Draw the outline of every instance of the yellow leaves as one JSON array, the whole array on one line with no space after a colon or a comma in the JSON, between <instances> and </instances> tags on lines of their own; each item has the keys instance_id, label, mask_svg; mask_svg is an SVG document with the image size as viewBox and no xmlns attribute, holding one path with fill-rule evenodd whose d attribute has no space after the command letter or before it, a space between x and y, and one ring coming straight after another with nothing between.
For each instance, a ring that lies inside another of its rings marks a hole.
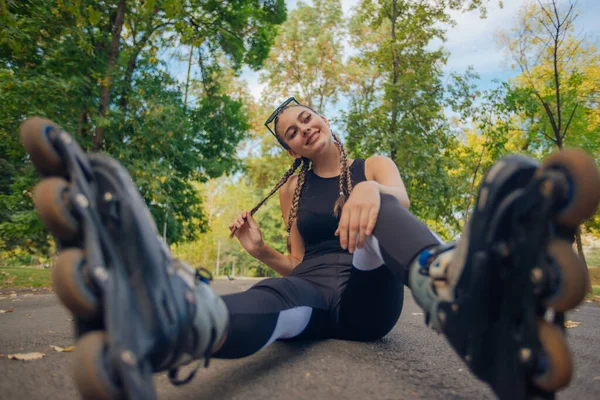
<instances>
[{"instance_id":1,"label":"yellow leaves","mask_svg":"<svg viewBox=\"0 0 600 400\"><path fill-rule=\"evenodd\" d=\"M569 320L566 320L564 326L565 324L565 328L569 329L574 328L580 325L581 323L582 322L577 322Z\"/></svg>"},{"instance_id":2,"label":"yellow leaves","mask_svg":"<svg viewBox=\"0 0 600 400\"><path fill-rule=\"evenodd\" d=\"M72 352L75 348L75 346L70 346L66 348L62 348L58 346L52 345L50 345L50 349L51 348L57 352Z\"/></svg>"},{"instance_id":3,"label":"yellow leaves","mask_svg":"<svg viewBox=\"0 0 600 400\"><path fill-rule=\"evenodd\" d=\"M108 87L110 84L110 77L106 76L104 78L100 79L98 79L98 84L102 86L103 87Z\"/></svg>"},{"instance_id":4,"label":"yellow leaves","mask_svg":"<svg viewBox=\"0 0 600 400\"><path fill-rule=\"evenodd\" d=\"M11 308L7 310L0 309L0 314L6 313L10 313L14 312L13 308Z\"/></svg>"},{"instance_id":5,"label":"yellow leaves","mask_svg":"<svg viewBox=\"0 0 600 400\"><path fill-rule=\"evenodd\" d=\"M32 352L30 353L23 353L9 354L7 358L11 360L15 360L26 361L35 360L43 358L47 354L39 352ZM62 348L57 346L52 345L49 347L58 352L65 352L67 353L72 351L76 346L70 346L66 348Z\"/></svg>"},{"instance_id":6,"label":"yellow leaves","mask_svg":"<svg viewBox=\"0 0 600 400\"><path fill-rule=\"evenodd\" d=\"M8 359L13 360L17 360L26 361L40 359L46 355L43 353L35 352L31 352L33 353L24 353L10 354L8 355Z\"/></svg>"},{"instance_id":7,"label":"yellow leaves","mask_svg":"<svg viewBox=\"0 0 600 400\"><path fill-rule=\"evenodd\" d=\"M91 5L89 6L88 6L86 10L88 15L88 19L91 24L93 25L97 25L102 17L102 13L100 11L96 11Z\"/></svg>"},{"instance_id":8,"label":"yellow leaves","mask_svg":"<svg viewBox=\"0 0 600 400\"><path fill-rule=\"evenodd\" d=\"M163 185L166 181L166 177L165 176L161 176L160 178L159 176L159 180Z\"/></svg>"}]
</instances>

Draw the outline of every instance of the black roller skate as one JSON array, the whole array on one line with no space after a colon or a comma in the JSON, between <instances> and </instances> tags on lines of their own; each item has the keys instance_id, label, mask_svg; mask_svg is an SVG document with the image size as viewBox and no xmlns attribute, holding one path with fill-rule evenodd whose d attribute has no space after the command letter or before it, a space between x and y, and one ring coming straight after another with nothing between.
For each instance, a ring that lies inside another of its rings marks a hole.
<instances>
[{"instance_id":1,"label":"black roller skate","mask_svg":"<svg viewBox=\"0 0 600 400\"><path fill-rule=\"evenodd\" d=\"M78 340L75 352L75 382L83 398L105 399L116 398L155 399L152 377L153 372L169 370L173 382L177 384L176 367L198 358L207 360L224 339L228 321L226 305L189 266L174 259L168 248L160 238L149 211L127 172L119 163L105 155L85 153L68 134L49 121L36 118L25 121L21 127L22 142L38 170L45 177L36 187L34 201L40 217L56 239L60 251L52 272L53 285L59 298L75 317Z\"/></svg>"},{"instance_id":2,"label":"black roller skate","mask_svg":"<svg viewBox=\"0 0 600 400\"><path fill-rule=\"evenodd\" d=\"M456 246L452 243L423 252L419 260L410 269L410 283L415 300L426 312L428 324L444 335L476 376L489 384L500 399L553 398L555 392L567 386L572 376L572 359L564 334L564 313L579 304L585 296L588 278L579 258L571 246L578 225L595 213L600 199L600 174L592 159L583 151L570 149L557 152L541 163L519 156L510 156L496 163L487 173L482 182L473 214L464 233Z\"/></svg>"}]
</instances>

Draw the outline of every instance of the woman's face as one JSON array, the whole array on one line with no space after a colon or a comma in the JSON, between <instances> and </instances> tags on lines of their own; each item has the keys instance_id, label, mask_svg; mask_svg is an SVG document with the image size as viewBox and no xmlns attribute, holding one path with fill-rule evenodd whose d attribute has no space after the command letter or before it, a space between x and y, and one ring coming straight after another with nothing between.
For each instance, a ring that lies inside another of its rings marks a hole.
<instances>
[{"instance_id":1,"label":"woman's face","mask_svg":"<svg viewBox=\"0 0 600 400\"><path fill-rule=\"evenodd\" d=\"M295 155L309 158L313 155L320 152L331 143L332 137L327 120L323 117L319 116L309 109L301 106L295 106L286 109L280 114L276 129L276 133Z\"/></svg>"}]
</instances>

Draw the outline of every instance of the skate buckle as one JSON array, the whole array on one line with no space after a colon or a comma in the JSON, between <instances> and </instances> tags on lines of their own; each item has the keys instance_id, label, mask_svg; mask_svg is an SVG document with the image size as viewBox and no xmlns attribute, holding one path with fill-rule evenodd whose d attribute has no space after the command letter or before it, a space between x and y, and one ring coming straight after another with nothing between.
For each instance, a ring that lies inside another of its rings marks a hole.
<instances>
[{"instance_id":1,"label":"skate buckle","mask_svg":"<svg viewBox=\"0 0 600 400\"><path fill-rule=\"evenodd\" d=\"M420 265L419 271L422 275L429 276L429 270L431 265L431 261L441 254L456 247L456 242L449 242L433 248L426 249L421 252L418 259L419 267Z\"/></svg>"},{"instance_id":2,"label":"skate buckle","mask_svg":"<svg viewBox=\"0 0 600 400\"><path fill-rule=\"evenodd\" d=\"M198 267L195 272L195 277L197 282L203 282L207 284L211 284L210 283L213 279L213 277L211 273L207 269L202 267Z\"/></svg>"}]
</instances>

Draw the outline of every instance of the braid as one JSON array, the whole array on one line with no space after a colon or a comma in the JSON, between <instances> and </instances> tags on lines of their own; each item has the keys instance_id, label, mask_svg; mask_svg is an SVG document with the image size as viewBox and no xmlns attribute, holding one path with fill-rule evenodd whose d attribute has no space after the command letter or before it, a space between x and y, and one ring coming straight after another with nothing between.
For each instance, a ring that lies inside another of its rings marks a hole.
<instances>
[{"instance_id":1,"label":"braid","mask_svg":"<svg viewBox=\"0 0 600 400\"><path fill-rule=\"evenodd\" d=\"M292 202L292 206L288 218L288 222L286 227L287 235L287 248L288 252L291 252L291 237L290 235L293 222L296 218L299 204L299 200L301 196L304 187L305 179L311 163L310 160L303 158L303 164L300 172L298 176L298 180L294 195Z\"/></svg>"},{"instance_id":2,"label":"braid","mask_svg":"<svg viewBox=\"0 0 600 400\"><path fill-rule=\"evenodd\" d=\"M310 160L303 158L303 164L300 172L298 176L298 181L296 186L288 219L287 227L286 229L289 236L291 229L293 222L297 215L299 201L304 184L306 175L309 169L310 165Z\"/></svg>"},{"instance_id":3,"label":"braid","mask_svg":"<svg viewBox=\"0 0 600 400\"><path fill-rule=\"evenodd\" d=\"M339 196L334 206L334 216L339 217L346 200L347 196L349 196L353 189L351 174L348 166L347 159L348 159L347 154L343 145L339 138L332 132L331 132L335 142L338 147L340 151L340 165L341 163L339 182Z\"/></svg>"},{"instance_id":4,"label":"braid","mask_svg":"<svg viewBox=\"0 0 600 400\"><path fill-rule=\"evenodd\" d=\"M278 190L286 183L289 177L293 175L300 165L303 159L296 159L280 180L266 197L262 200L250 211L250 215L254 215L257 210ZM231 239L234 235L235 230L229 235Z\"/></svg>"},{"instance_id":5,"label":"braid","mask_svg":"<svg viewBox=\"0 0 600 400\"><path fill-rule=\"evenodd\" d=\"M300 158L295 160L290 168L268 195L250 211L252 216L264 203L269 198L291 177L302 163L302 167L298 179L286 227L287 235L287 249L291 253L291 243L290 234L293 223L297 216L299 202L304 186L306 176L311 166L311 161L305 158ZM340 161L339 196L334 206L334 216L339 217L347 197L349 196L353 189L351 174L348 165L348 157L342 142L332 131L331 133L340 153ZM319 115L312 108L302 105L289 105L279 110L274 120L274 126L275 136L280 145L287 150L291 149L283 139L276 133L280 115L285 110L292 107L303 107L308 109ZM233 237L233 233L229 237Z\"/></svg>"}]
</instances>

